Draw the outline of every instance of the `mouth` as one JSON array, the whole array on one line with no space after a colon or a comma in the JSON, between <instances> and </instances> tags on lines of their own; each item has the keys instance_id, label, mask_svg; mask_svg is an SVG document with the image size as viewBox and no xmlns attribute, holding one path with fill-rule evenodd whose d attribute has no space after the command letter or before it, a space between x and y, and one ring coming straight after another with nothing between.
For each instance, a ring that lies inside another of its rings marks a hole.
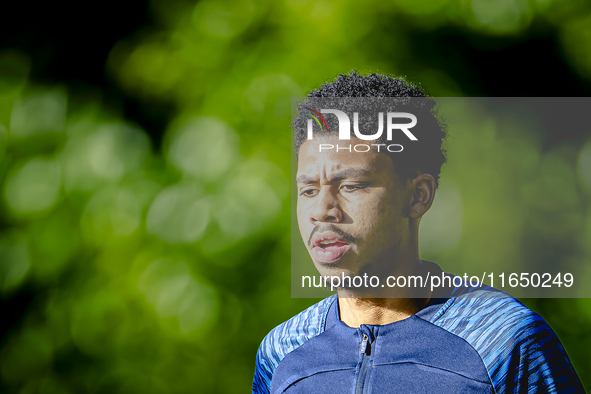
<instances>
[{"instance_id":1,"label":"mouth","mask_svg":"<svg viewBox=\"0 0 591 394\"><path fill-rule=\"evenodd\" d=\"M338 237L335 233L328 232L315 235L312 241L312 255L317 262L324 263L333 263L339 260L351 247L350 243L347 242Z\"/></svg>"}]
</instances>

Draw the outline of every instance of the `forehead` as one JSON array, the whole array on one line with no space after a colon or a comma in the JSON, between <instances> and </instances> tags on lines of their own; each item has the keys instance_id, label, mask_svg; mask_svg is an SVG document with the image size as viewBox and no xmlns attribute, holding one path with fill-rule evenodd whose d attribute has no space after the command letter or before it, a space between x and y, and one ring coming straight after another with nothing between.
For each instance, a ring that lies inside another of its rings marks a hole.
<instances>
[{"instance_id":1,"label":"forehead","mask_svg":"<svg viewBox=\"0 0 591 394\"><path fill-rule=\"evenodd\" d=\"M394 171L392 161L385 153L379 153L373 148L366 152L358 152L354 151L353 146L363 144L372 147L368 142L356 138L346 141L341 140L335 135L318 137L313 140L307 140L301 145L298 157L298 175L312 175L320 173L326 173L327 175L333 172L349 169L356 169L365 171L372 175L379 176L379 175L394 176ZM327 144L335 147L328 150ZM360 146L358 150L363 150L368 149ZM322 151L319 150L322 144Z\"/></svg>"}]
</instances>

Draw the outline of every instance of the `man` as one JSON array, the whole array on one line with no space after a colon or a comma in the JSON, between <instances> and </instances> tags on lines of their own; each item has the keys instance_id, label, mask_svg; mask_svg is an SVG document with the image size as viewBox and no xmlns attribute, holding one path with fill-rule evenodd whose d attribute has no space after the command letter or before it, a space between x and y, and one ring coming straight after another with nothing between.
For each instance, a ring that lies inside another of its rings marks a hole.
<instances>
[{"instance_id":1,"label":"man","mask_svg":"<svg viewBox=\"0 0 591 394\"><path fill-rule=\"evenodd\" d=\"M402 79L381 75L361 76L352 71L310 93L310 101L299 107L300 114L294 122L298 159L297 184L297 215L301 236L319 273L332 285L338 277L337 294L316 304L275 328L265 337L258 351L253 391L257 393L531 393L578 393L584 391L559 340L543 319L510 296L486 286L468 287L451 280L455 276L443 273L436 264L420 260L418 252L418 229L420 219L431 207L445 155L442 146L446 130L433 110L433 103L420 88L411 86ZM395 96L404 110L388 116L388 135L380 128L373 143L358 133L364 115L353 115L355 134L349 137L336 118L353 110L343 97L366 97L366 109L388 105L386 98ZM344 278L373 276L383 284L388 277L424 279L433 276L449 278L448 284L433 291L427 286L355 286ZM391 123L396 116L418 119L417 130ZM418 143L391 144L395 128L401 138ZM314 98L326 98L322 106L313 109ZM312 131L312 123L305 118L317 120L320 130ZM320 110L331 104L340 110Z\"/></svg>"}]
</instances>

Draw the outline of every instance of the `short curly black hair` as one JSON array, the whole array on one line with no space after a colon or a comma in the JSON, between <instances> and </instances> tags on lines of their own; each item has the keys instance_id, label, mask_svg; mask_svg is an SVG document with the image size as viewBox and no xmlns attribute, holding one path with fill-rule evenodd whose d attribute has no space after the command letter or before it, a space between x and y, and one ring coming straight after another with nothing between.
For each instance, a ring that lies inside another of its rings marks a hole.
<instances>
[{"instance_id":1,"label":"short curly black hair","mask_svg":"<svg viewBox=\"0 0 591 394\"><path fill-rule=\"evenodd\" d=\"M335 80L324 83L317 89L310 91L306 100L298 105L298 114L292 123L297 155L301 146L307 139L307 122L309 115L301 109L315 107L314 102L320 101L325 105L334 105L326 108L340 108L352 113L352 107L347 108L347 98L370 98L364 101L366 108L374 108L378 105L388 105L390 109L396 111L412 109L412 113L419 116L420 121L412 131L421 142L414 141L404 146L404 154L398 153L391 153L383 149L379 150L388 155L393 161L398 174L402 175L404 179L411 179L422 173L427 173L433 176L438 186L442 166L446 161L446 150L444 145L447 134L447 127L435 108L435 100L427 95L423 89L408 82L404 79L382 74L361 75L353 70L347 74L340 74ZM328 130L321 129L319 133L337 133L338 125L333 115L325 119L328 124ZM360 113L360 129L363 121L368 125L372 122L367 119L363 120ZM384 135L374 142L387 143ZM390 98L396 98L396 108L392 107ZM359 111L359 101L356 102L354 111Z\"/></svg>"}]
</instances>

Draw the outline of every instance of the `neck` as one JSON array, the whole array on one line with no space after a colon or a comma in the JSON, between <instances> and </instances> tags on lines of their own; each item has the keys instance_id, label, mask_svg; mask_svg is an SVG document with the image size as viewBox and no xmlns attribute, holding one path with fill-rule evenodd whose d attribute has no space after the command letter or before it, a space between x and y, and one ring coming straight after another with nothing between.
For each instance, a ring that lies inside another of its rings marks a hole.
<instances>
[{"instance_id":1,"label":"neck","mask_svg":"<svg viewBox=\"0 0 591 394\"><path fill-rule=\"evenodd\" d=\"M415 282L415 286L409 285L405 287L390 286L366 289L338 289L340 317L343 322L351 327L358 327L362 324L383 325L406 319L422 309L428 304L432 294L428 286L423 287ZM407 283L411 283L408 278L412 276L421 277L426 280L426 268L418 258L418 263L403 265L406 269L398 269L396 273L397 277L403 276ZM387 281L386 276L380 275L380 283L395 283Z\"/></svg>"},{"instance_id":2,"label":"neck","mask_svg":"<svg viewBox=\"0 0 591 394\"><path fill-rule=\"evenodd\" d=\"M344 323L351 327L358 327L362 324L379 325L384 325L403 320L413 315L424 307L428 302L429 298L343 298L339 297L339 308L341 319Z\"/></svg>"}]
</instances>

